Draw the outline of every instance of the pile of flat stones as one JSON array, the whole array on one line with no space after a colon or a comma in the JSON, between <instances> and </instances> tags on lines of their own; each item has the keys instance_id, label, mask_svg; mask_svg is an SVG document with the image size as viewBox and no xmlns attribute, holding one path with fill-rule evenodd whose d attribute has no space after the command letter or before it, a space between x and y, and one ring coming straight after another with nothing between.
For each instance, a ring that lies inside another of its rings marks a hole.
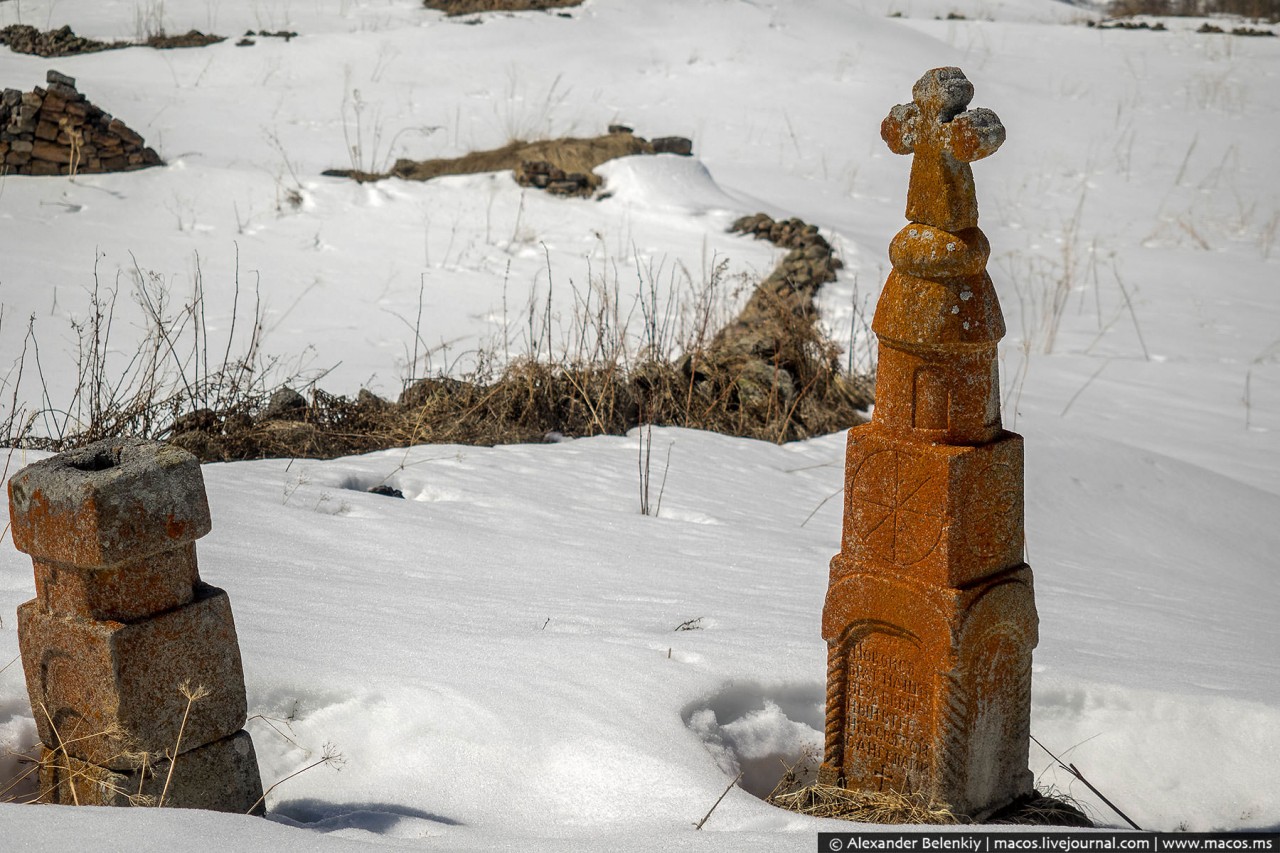
<instances>
[{"instance_id":1,"label":"pile of flat stones","mask_svg":"<svg viewBox=\"0 0 1280 853\"><path fill-rule=\"evenodd\" d=\"M568 172L545 160L522 161L514 170L513 175L518 185L542 189L554 195L588 197L601 185L601 179L597 175L580 172ZM651 140L634 136L633 129L624 125L608 125L609 135L622 134L633 136L639 144L639 152L645 154L673 154L681 156L692 156L693 147L691 139L676 136L662 137Z\"/></svg>"},{"instance_id":2,"label":"pile of flat stones","mask_svg":"<svg viewBox=\"0 0 1280 853\"><path fill-rule=\"evenodd\" d=\"M14 52L45 57L56 57L111 50L130 46L123 42L101 42L76 35L68 25L55 30L41 31L30 25L15 24L0 29L0 43L9 46Z\"/></svg>"},{"instance_id":3,"label":"pile of flat stones","mask_svg":"<svg viewBox=\"0 0 1280 853\"><path fill-rule=\"evenodd\" d=\"M579 172L566 172L547 161L522 161L514 171L514 178L518 184L543 189L552 194L564 196L590 196L594 190L593 181L587 174Z\"/></svg>"},{"instance_id":4,"label":"pile of flat stones","mask_svg":"<svg viewBox=\"0 0 1280 853\"><path fill-rule=\"evenodd\" d=\"M817 226L808 224L797 218L778 221L763 213L738 219L730 228L731 232L753 235L757 239L764 239L789 252L764 283L775 290L783 287L806 292L816 292L819 285L836 280L836 271L844 265L835 255L831 245L819 232Z\"/></svg>"},{"instance_id":5,"label":"pile of flat stones","mask_svg":"<svg viewBox=\"0 0 1280 853\"><path fill-rule=\"evenodd\" d=\"M119 120L92 104L76 90L74 79L51 69L47 75L47 87L24 93L14 89L5 89L0 95L0 174L47 176L129 171L163 164L156 152L145 145L143 138Z\"/></svg>"}]
</instances>

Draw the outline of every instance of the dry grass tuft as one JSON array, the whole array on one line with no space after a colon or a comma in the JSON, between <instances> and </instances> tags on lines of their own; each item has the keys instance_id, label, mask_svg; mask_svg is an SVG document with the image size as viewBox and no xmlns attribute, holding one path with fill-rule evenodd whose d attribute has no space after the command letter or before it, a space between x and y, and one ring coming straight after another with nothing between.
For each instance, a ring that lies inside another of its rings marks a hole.
<instances>
[{"instance_id":1,"label":"dry grass tuft","mask_svg":"<svg viewBox=\"0 0 1280 853\"><path fill-rule=\"evenodd\" d=\"M922 824L955 825L964 822L944 805L932 804L920 794L901 794L894 792L862 792L818 783L794 792L771 795L767 801L776 806L810 816L880 824Z\"/></svg>"},{"instance_id":2,"label":"dry grass tuft","mask_svg":"<svg viewBox=\"0 0 1280 853\"><path fill-rule=\"evenodd\" d=\"M579 6L584 0L423 0L423 5L428 8L445 12L449 17L477 13L499 11L536 11Z\"/></svg>"},{"instance_id":3,"label":"dry grass tuft","mask_svg":"<svg viewBox=\"0 0 1280 853\"><path fill-rule=\"evenodd\" d=\"M183 34L173 35L166 34L163 30L147 37L142 43L147 46L158 49L173 49L203 47L222 42L226 37L203 33L193 29Z\"/></svg>"},{"instance_id":4,"label":"dry grass tuft","mask_svg":"<svg viewBox=\"0 0 1280 853\"><path fill-rule=\"evenodd\" d=\"M1009 825L1093 827L1094 823L1089 819L1076 800L1066 795L1051 791L1052 792L1037 792L1027 799L1016 802L988 818L984 823L991 825Z\"/></svg>"},{"instance_id":5,"label":"dry grass tuft","mask_svg":"<svg viewBox=\"0 0 1280 853\"><path fill-rule=\"evenodd\" d=\"M1231 15L1273 22L1280 21L1280 0L1115 0L1107 10L1108 14L1114 17L1138 15L1154 15L1192 17L1215 15Z\"/></svg>"}]
</instances>

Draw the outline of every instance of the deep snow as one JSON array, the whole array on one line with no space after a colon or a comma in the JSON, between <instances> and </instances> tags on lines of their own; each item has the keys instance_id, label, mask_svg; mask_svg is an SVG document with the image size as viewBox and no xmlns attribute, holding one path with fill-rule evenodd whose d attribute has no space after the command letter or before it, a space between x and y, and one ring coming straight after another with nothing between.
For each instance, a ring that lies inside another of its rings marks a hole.
<instances>
[{"instance_id":1,"label":"deep snow","mask_svg":"<svg viewBox=\"0 0 1280 853\"><path fill-rule=\"evenodd\" d=\"M1027 540L1041 618L1031 728L1145 827L1201 829L1280 826L1280 636L1276 558L1280 545L1280 293L1275 286L1280 188L1271 150L1280 122L1280 40L1086 29L1088 10L1049 0L590 1L567 18L541 14L490 17L476 27L400 2L226 0L78 4L8 0L0 16L103 38L133 37L136 17L161 14L167 30L296 29L299 38L164 53L138 49L48 61L0 51L0 84L30 90L51 66L78 78L80 90L141 132L170 165L130 175L0 181L0 365L16 359L33 312L47 381L68 384L69 317L84 317L96 253L103 284L120 280L120 347L127 352L131 255L186 299L198 253L214 336L226 333L237 249L243 282L261 281L269 351L331 372L323 387L348 393L365 383L393 395L405 376L448 365L463 370L477 347L520 352L527 304L550 296L565 327L578 293L603 278L629 298L647 277L680 299L726 257L734 274L766 272L780 253L723 231L734 217L760 209L821 224L848 264L820 301L837 341L862 328L887 269L886 244L901 224L908 166L878 139L879 120L929 66L960 64L1009 129L1009 142L974 172L1009 334L1001 350L1006 424L1027 436ZM269 797L273 819L0 806L6 849L65 850L91 835L103 849L330 849L374 843L429 849L810 849L821 823L773 809L741 789L730 793L700 834L691 829L740 768L753 788L819 737L825 656L817 628L829 558L838 548L842 435L780 446L678 430L653 430L654 490L671 451L659 518L638 514L637 434L532 446L411 448L328 462L285 460L205 466L215 531L198 546L204 578L231 592L253 713L289 719L294 746L257 719L250 724L268 785L314 760L332 742L347 762L288 780ZM502 143L512 131L594 133L619 120L645 134L692 136L697 159L633 158L604 166L611 199L573 202L522 191L504 174L361 186L317 174L350 163L358 89L362 158L449 156ZM0 666L17 655L13 609L33 593L28 559L0 548ZM0 673L0 746L25 751L35 735L18 665ZM1040 782L1077 795L1103 823L1119 820L1033 747L1030 763ZM420 285L431 361L407 365ZM384 480L405 492L405 502L363 492ZM29 372L18 399L38 402ZM959 8L969 21L934 20Z\"/></svg>"}]
</instances>

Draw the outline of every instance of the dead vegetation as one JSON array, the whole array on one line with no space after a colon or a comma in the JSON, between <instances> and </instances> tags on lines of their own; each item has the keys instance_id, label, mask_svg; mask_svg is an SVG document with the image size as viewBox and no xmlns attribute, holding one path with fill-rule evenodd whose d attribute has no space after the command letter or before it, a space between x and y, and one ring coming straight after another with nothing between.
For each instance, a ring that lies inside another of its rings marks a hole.
<instances>
[{"instance_id":1,"label":"dead vegetation","mask_svg":"<svg viewBox=\"0 0 1280 853\"><path fill-rule=\"evenodd\" d=\"M976 823L966 816L956 814L945 804L932 802L924 794L887 791L857 791L815 781L820 754L816 749L802 755L794 765L784 766L783 774L765 801L780 808L815 817L831 818L855 822L895 825L912 824L957 825ZM1072 798L1052 792L1035 791L978 822L984 825L1011 825L1089 827L1095 826Z\"/></svg>"},{"instance_id":2,"label":"dead vegetation","mask_svg":"<svg viewBox=\"0 0 1280 853\"><path fill-rule=\"evenodd\" d=\"M768 802L781 808L811 816L879 824L921 824L954 825L963 822L946 807L931 804L923 796L916 794L906 795L893 792L872 792L854 791L829 785L815 784L790 793L771 795Z\"/></svg>"},{"instance_id":3,"label":"dead vegetation","mask_svg":"<svg viewBox=\"0 0 1280 853\"><path fill-rule=\"evenodd\" d=\"M398 159L389 171L382 173L350 169L325 170L324 175L351 178L360 182L370 182L392 177L421 182L448 175L464 175L511 170L518 183L563 195L591 195L601 184L602 179L592 171L598 166L619 157L663 153L692 154L692 146L689 140L679 137L665 137L650 141L634 134L630 128L614 125L606 135L587 138L570 137L529 142L518 140L496 149L470 153L461 157L420 161Z\"/></svg>"},{"instance_id":4,"label":"dead vegetation","mask_svg":"<svg viewBox=\"0 0 1280 853\"><path fill-rule=\"evenodd\" d=\"M148 36L142 43L146 46L159 49L173 49L202 47L222 42L226 37L208 34L193 29L183 34L171 35L161 31Z\"/></svg>"},{"instance_id":5,"label":"dead vegetation","mask_svg":"<svg viewBox=\"0 0 1280 853\"><path fill-rule=\"evenodd\" d=\"M815 817L832 818L862 823L901 825L906 824L958 825L973 822L955 814L945 805L931 803L921 794L855 791L817 783L794 791L772 794L767 801L778 807ZM984 825L1014 825L1092 827L1093 823L1070 800L1037 793L998 812L980 823Z\"/></svg>"},{"instance_id":6,"label":"dead vegetation","mask_svg":"<svg viewBox=\"0 0 1280 853\"><path fill-rule=\"evenodd\" d=\"M1195 17L1219 15L1230 15L1275 23L1280 21L1280 0L1115 0L1107 10L1112 17L1123 17L1137 15L1151 15L1181 17Z\"/></svg>"},{"instance_id":7,"label":"dead vegetation","mask_svg":"<svg viewBox=\"0 0 1280 853\"><path fill-rule=\"evenodd\" d=\"M496 444L545 441L550 437L622 434L640 425L678 426L781 442L834 432L862 422L871 400L872 378L843 372L840 349L822 330L812 301L820 284L833 279L840 262L816 228L795 220L779 223L761 214L741 220L735 228L773 241L790 250L775 272L755 287L739 314L726 322L721 313L736 283L727 280L727 263L718 263L694 294L672 293L665 301L688 313L677 321L653 282L636 310L644 318L637 342L618 324L616 307L586 299L573 319L568 350L552 346L551 314L530 306L527 351L509 358L497 351L482 354L477 367L465 376L432 375L410 382L395 402L362 390L354 399L327 393L318 386L324 376L304 376L262 356L258 312L223 341L211 341L205 330L203 284L180 307L167 292L165 279L134 267L134 287L148 313L150 333L121 373L113 366L110 336L118 284L109 292L94 285L90 315L75 327L80 339L76 389L69 403L54 407L43 390L39 409L22 409L18 388L29 365L21 359L8 378L9 413L0 424L8 445L60 451L110 436L129 435L173 441L206 461L278 457L328 458L420 443ZM32 329L27 329L31 361L39 354Z\"/></svg>"},{"instance_id":8,"label":"dead vegetation","mask_svg":"<svg viewBox=\"0 0 1280 853\"><path fill-rule=\"evenodd\" d=\"M423 0L423 6L440 11L451 17L485 12L506 11L544 11L552 9L580 6L583 0Z\"/></svg>"}]
</instances>

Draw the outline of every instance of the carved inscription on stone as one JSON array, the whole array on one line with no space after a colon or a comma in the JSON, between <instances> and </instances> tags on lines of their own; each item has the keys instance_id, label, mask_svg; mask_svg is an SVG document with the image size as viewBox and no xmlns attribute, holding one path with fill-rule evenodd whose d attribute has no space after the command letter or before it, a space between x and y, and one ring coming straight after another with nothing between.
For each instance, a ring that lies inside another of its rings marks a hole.
<instances>
[{"instance_id":1,"label":"carved inscription on stone","mask_svg":"<svg viewBox=\"0 0 1280 853\"><path fill-rule=\"evenodd\" d=\"M931 680L921 664L919 648L910 640L882 633L874 633L853 645L849 654L849 718L853 727L853 736L849 741L845 765L864 786L900 792L916 790L929 775L929 744L933 732L925 730L932 715L933 690Z\"/></svg>"}]
</instances>

